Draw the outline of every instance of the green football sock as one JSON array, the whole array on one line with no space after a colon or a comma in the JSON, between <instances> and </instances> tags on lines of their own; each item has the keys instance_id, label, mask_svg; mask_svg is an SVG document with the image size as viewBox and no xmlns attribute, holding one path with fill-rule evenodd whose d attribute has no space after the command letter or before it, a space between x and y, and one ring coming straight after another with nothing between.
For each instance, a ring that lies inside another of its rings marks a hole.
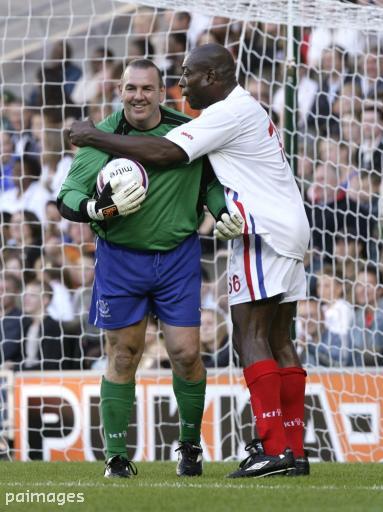
<instances>
[{"instance_id":1,"label":"green football sock","mask_svg":"<svg viewBox=\"0 0 383 512\"><path fill-rule=\"evenodd\" d=\"M127 428L129 423L135 397L135 382L131 382L122 384L108 381L103 376L101 386L101 411L106 447L107 459L115 455L127 456L126 443Z\"/></svg>"},{"instance_id":2,"label":"green football sock","mask_svg":"<svg viewBox=\"0 0 383 512\"><path fill-rule=\"evenodd\" d=\"M173 371L173 388L178 406L180 422L180 441L192 441L196 443L200 443L202 416L203 416L206 386L206 375L203 380L196 382L187 381L178 376Z\"/></svg>"}]
</instances>

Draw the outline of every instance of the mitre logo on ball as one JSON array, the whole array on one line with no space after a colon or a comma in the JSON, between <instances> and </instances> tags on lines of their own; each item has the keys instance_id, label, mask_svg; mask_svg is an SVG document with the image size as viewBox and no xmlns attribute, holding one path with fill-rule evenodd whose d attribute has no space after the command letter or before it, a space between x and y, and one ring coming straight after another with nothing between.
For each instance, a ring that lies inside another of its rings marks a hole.
<instances>
[{"instance_id":1,"label":"mitre logo on ball","mask_svg":"<svg viewBox=\"0 0 383 512\"><path fill-rule=\"evenodd\" d=\"M142 185L147 191L148 185L148 176L144 167L137 161L124 158L120 158L109 161L105 166L98 174L96 187L97 189L97 193L100 195L106 184L115 176L121 176L122 180L114 192L118 192L123 187L135 181Z\"/></svg>"}]
</instances>

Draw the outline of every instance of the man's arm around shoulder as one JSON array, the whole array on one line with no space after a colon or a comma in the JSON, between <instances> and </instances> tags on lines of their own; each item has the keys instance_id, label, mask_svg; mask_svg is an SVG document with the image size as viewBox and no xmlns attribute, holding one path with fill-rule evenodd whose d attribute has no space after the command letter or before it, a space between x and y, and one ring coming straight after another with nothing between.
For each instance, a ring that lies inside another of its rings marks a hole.
<instances>
[{"instance_id":1,"label":"man's arm around shoulder","mask_svg":"<svg viewBox=\"0 0 383 512\"><path fill-rule=\"evenodd\" d=\"M69 134L70 139L73 144L80 147L87 146L95 147L116 156L135 159L145 165L155 165L160 167L164 167L183 162L188 161L187 155L179 146L163 137L159 137L149 136L145 137L133 136L127 136L104 132L96 128L91 120L84 121L76 121L72 124Z\"/></svg>"}]
</instances>

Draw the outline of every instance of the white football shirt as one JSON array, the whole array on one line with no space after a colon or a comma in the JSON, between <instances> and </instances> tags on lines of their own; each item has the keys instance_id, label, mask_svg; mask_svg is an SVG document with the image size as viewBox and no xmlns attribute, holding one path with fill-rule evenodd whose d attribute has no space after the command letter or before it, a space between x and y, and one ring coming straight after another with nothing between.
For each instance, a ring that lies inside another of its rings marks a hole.
<instances>
[{"instance_id":1,"label":"white football shirt","mask_svg":"<svg viewBox=\"0 0 383 512\"><path fill-rule=\"evenodd\" d=\"M217 177L225 188L227 205L229 212L240 212L245 221L245 233L259 234L278 254L302 260L308 246L310 231L301 196L284 152L280 137L274 125L261 105L242 86L237 86L224 100L217 102L205 109L199 117L168 132L166 138L181 147L192 161L201 156L207 154Z\"/></svg>"}]
</instances>

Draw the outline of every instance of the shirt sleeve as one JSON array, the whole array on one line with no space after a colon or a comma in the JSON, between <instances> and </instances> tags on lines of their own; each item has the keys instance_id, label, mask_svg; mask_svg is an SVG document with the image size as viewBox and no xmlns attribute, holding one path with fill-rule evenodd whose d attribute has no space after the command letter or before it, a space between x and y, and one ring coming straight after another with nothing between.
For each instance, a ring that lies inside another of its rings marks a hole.
<instances>
[{"instance_id":1,"label":"shirt sleeve","mask_svg":"<svg viewBox=\"0 0 383 512\"><path fill-rule=\"evenodd\" d=\"M172 142L181 147L188 156L190 162L204 155L220 149L239 135L240 131L240 127L239 122L235 116L226 109L214 106L212 110L207 109L198 117L180 126L176 127L167 133L165 137Z\"/></svg>"},{"instance_id":2,"label":"shirt sleeve","mask_svg":"<svg viewBox=\"0 0 383 512\"><path fill-rule=\"evenodd\" d=\"M98 173L109 159L109 155L93 148L89 147L83 147L78 151L72 164L69 172L61 187L57 200L57 206L62 216L67 219L77 222L89 222L89 216L83 213L81 207L82 202L94 196L96 192L96 182Z\"/></svg>"}]
</instances>

